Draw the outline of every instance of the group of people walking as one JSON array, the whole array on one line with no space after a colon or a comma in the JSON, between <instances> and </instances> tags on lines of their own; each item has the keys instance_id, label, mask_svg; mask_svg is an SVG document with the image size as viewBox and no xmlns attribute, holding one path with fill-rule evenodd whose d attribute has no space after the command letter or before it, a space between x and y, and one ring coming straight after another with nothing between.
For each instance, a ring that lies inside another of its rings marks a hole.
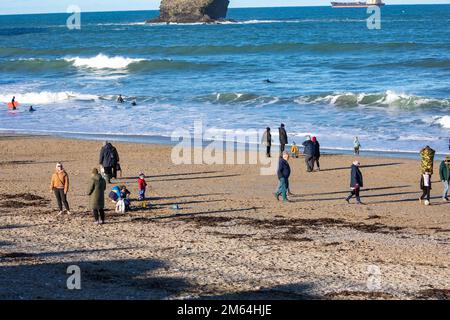
<instances>
[{"instance_id":1,"label":"group of people walking","mask_svg":"<svg viewBox=\"0 0 450 320\"><path fill-rule=\"evenodd\" d=\"M419 199L421 204L430 205L431 179L433 172L434 157L435 151L427 146L420 151L421 161L421 172L420 187L423 192ZM291 173L289 162L290 155L287 151L283 151L279 160L277 174L279 182L275 196L278 201L282 195L283 201L288 201L287 196L289 192L289 180ZM355 159L350 168L350 193L346 199L347 203L355 196L357 204L362 204L360 196L360 192L363 185L363 175L360 169L360 162ZM449 183L450 179L450 156L448 156L440 163L439 170L439 177L443 184L443 191L442 200L448 202ZM302 144L305 148L305 161L307 165L307 170L309 173L313 166L314 154L314 139L308 139Z\"/></svg>"}]
</instances>

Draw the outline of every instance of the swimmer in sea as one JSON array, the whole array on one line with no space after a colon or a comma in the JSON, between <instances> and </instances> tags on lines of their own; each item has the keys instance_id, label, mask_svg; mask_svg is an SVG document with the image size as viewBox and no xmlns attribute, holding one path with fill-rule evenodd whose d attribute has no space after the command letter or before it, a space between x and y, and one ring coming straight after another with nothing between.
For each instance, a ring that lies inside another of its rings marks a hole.
<instances>
[{"instance_id":1,"label":"swimmer in sea","mask_svg":"<svg viewBox=\"0 0 450 320\"><path fill-rule=\"evenodd\" d=\"M120 93L117 99L118 104L119 103L123 103L124 101L124 100L121 95Z\"/></svg>"}]
</instances>

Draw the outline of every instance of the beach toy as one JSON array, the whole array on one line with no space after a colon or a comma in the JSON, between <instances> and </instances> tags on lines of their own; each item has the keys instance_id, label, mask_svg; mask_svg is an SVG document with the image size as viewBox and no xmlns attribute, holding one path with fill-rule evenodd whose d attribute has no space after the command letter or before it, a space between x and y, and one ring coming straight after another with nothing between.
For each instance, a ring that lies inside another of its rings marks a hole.
<instances>
[{"instance_id":1,"label":"beach toy","mask_svg":"<svg viewBox=\"0 0 450 320\"><path fill-rule=\"evenodd\" d=\"M430 202L427 200L425 200L424 203L427 207L428 206L430 205Z\"/></svg>"}]
</instances>

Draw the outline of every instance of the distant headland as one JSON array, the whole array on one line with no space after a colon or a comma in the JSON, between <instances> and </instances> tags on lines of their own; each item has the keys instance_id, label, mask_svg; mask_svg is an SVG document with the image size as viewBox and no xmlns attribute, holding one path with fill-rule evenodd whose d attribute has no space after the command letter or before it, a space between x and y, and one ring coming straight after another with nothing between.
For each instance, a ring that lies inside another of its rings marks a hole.
<instances>
[{"instance_id":1,"label":"distant headland","mask_svg":"<svg viewBox=\"0 0 450 320\"><path fill-rule=\"evenodd\" d=\"M228 10L229 0L162 0L160 6L160 15L156 18L145 21L148 23L192 23L197 22L212 23L226 19L227 12Z\"/></svg>"}]
</instances>

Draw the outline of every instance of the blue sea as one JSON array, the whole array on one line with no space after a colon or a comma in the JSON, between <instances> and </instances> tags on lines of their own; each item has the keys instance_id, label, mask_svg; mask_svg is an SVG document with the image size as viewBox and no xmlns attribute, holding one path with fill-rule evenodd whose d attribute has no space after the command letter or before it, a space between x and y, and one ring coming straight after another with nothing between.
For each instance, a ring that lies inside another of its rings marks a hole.
<instances>
[{"instance_id":1,"label":"blue sea","mask_svg":"<svg viewBox=\"0 0 450 320\"><path fill-rule=\"evenodd\" d=\"M367 13L365 9L337 9L319 7L230 9L228 17L235 22L215 24L144 24L144 20L157 16L157 11L98 13L81 13L81 30L69 30L66 26L67 14L0 16L0 132L47 134L89 138L110 137L117 140L153 141L154 137L170 137L175 129L192 129L195 120L201 120L205 127L221 131L237 129L263 129L268 125L276 134L280 122L285 123L291 141L301 142L306 134L316 135L323 148L342 151L351 149L354 135L359 137L364 150L415 153L427 144L442 154L448 152L450 135L450 5L388 6L382 9L381 30L369 30L366 25ZM14 112L8 111L6 105L14 95L21 106ZM117 94L122 94L126 100L124 104L116 104ZM33 113L27 111L31 104L37 111ZM130 106L133 99L137 100L137 106Z\"/></svg>"}]
</instances>

